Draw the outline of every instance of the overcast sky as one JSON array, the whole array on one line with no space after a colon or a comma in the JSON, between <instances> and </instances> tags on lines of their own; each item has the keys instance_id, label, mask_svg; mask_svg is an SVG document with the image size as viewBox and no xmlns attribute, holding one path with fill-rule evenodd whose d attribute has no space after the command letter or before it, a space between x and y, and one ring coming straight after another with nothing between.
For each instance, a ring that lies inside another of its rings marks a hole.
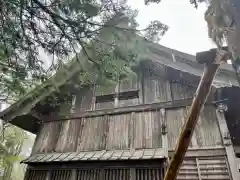
<instances>
[{"instance_id":1,"label":"overcast sky","mask_svg":"<svg viewBox=\"0 0 240 180\"><path fill-rule=\"evenodd\" d=\"M151 4L147 6L144 5L144 0L129 0L128 4L134 8L139 10L137 20L140 25L143 29L151 20L158 20L165 24L169 26L169 30L165 35L160 42L160 44L174 49L194 55L196 52L206 50L215 47L211 40L208 38L207 29L207 25L204 19L204 13L206 9L206 4L201 4L197 10L189 2L189 0L162 0L162 2L158 4Z\"/></svg>"}]
</instances>

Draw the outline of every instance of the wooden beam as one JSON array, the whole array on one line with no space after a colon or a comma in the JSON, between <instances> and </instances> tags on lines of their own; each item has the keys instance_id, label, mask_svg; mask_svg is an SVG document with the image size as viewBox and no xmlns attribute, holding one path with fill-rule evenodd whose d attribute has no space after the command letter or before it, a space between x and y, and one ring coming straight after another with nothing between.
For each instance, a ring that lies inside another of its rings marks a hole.
<instances>
[{"instance_id":1,"label":"wooden beam","mask_svg":"<svg viewBox=\"0 0 240 180\"><path fill-rule=\"evenodd\" d=\"M188 149L188 150L185 155L185 157L211 157L222 156L226 156L226 152L224 148L224 147L210 147L206 148L197 148L193 149L193 148ZM170 150L168 151L169 157L172 157L174 153L174 150Z\"/></svg>"},{"instance_id":2,"label":"wooden beam","mask_svg":"<svg viewBox=\"0 0 240 180\"><path fill-rule=\"evenodd\" d=\"M224 113L226 110L227 112L227 105L223 104L224 103L219 103L216 111L217 119L223 142L225 147L226 153L226 158L227 156L230 172L231 170L232 179L240 179L240 174L238 169L237 158L235 154L231 139Z\"/></svg>"},{"instance_id":3,"label":"wooden beam","mask_svg":"<svg viewBox=\"0 0 240 180\"><path fill-rule=\"evenodd\" d=\"M178 172L183 161L183 159L186 153L188 148L196 125L199 118L200 113L205 103L210 92L212 83L217 71L220 67L220 63L226 60L226 56L228 52L220 50L217 54L216 59L214 56L214 60L208 60L212 63L205 63L206 65L201 80L197 89L195 98L193 100L188 117L183 128L178 141L173 157L172 157L166 173L164 179L165 180L176 180Z\"/></svg>"},{"instance_id":4,"label":"wooden beam","mask_svg":"<svg viewBox=\"0 0 240 180\"><path fill-rule=\"evenodd\" d=\"M91 117L102 116L107 115L122 114L134 112L149 111L155 110L158 109L163 109L161 108L167 109L183 107L191 105L193 98L187 98L189 99L184 99L171 101L163 102L158 103L144 104L133 106L123 107L111 109L105 109L101 110L91 111L84 112L79 115L70 115L66 118L63 117L58 119L53 120L44 122L44 123L56 121L72 120L77 119Z\"/></svg>"},{"instance_id":5,"label":"wooden beam","mask_svg":"<svg viewBox=\"0 0 240 180\"><path fill-rule=\"evenodd\" d=\"M200 64L212 64L215 59L215 58L217 54L217 49L215 48L216 49L212 49L208 51L204 51L202 52L196 53L196 61ZM226 47L223 47L222 49L227 51L228 49L227 45Z\"/></svg>"}]
</instances>

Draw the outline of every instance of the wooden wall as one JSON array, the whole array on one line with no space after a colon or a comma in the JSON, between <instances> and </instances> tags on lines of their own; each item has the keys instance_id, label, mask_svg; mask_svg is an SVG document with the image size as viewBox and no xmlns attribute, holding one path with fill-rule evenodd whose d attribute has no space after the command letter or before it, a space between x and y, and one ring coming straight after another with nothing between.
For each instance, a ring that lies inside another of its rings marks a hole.
<instances>
[{"instance_id":1,"label":"wooden wall","mask_svg":"<svg viewBox=\"0 0 240 180\"><path fill-rule=\"evenodd\" d=\"M222 146L222 141L220 131L217 122L217 118L215 112L215 107L211 106L206 106L202 112L199 120L196 127L191 141L190 148L201 148L218 146ZM166 111L166 113L167 121L166 119L168 130L168 148L170 149L174 149L182 128L186 119L187 112L189 109L187 106L186 108L182 108L170 109Z\"/></svg>"},{"instance_id":2,"label":"wooden wall","mask_svg":"<svg viewBox=\"0 0 240 180\"><path fill-rule=\"evenodd\" d=\"M159 111L151 111L147 112L128 113L119 115L113 115L79 119L75 120L70 120L59 122L50 122L43 125L36 141L34 149L34 153L47 152L65 152L86 151L108 149L108 150L115 149L146 148L158 148L162 146L161 126L162 122Z\"/></svg>"},{"instance_id":3,"label":"wooden wall","mask_svg":"<svg viewBox=\"0 0 240 180\"><path fill-rule=\"evenodd\" d=\"M113 85L107 87L105 86L97 86L90 88L88 92L84 92L77 94L77 100L74 108L78 114L87 110L89 111L93 110L114 108L115 107L131 106L141 104L147 104L159 102L163 102L175 100L184 99L193 97L197 86L197 82L192 83L180 82L171 80L167 78L167 73L164 75L157 75L156 72L152 72L151 69L146 68L140 72L136 72L137 76L131 76L127 79L120 81L119 86ZM139 90L139 98L124 100L119 100L118 104L114 106L114 101L110 102L95 103L95 97L101 95L105 95L113 93L117 91L120 92L125 92L131 90ZM178 77L178 80L180 81L180 76L182 76L180 71L171 71L170 73Z\"/></svg>"},{"instance_id":4,"label":"wooden wall","mask_svg":"<svg viewBox=\"0 0 240 180\"><path fill-rule=\"evenodd\" d=\"M173 149L175 146L185 119L188 107L184 108L175 108L166 110L166 116L162 117L159 110L140 112L135 112L122 114L93 117L79 119L45 123L42 128L39 134L34 147L34 153L49 152L74 152L99 150L108 149L106 150L117 149L126 149L135 148L139 149L144 148L158 148L162 147L162 125L166 123L167 128L168 146L169 149ZM191 142L191 147L196 148L221 146L222 144L220 133L216 119L215 108L211 106L207 106L202 112Z\"/></svg>"},{"instance_id":5,"label":"wooden wall","mask_svg":"<svg viewBox=\"0 0 240 180\"><path fill-rule=\"evenodd\" d=\"M162 134L161 132L163 124L167 126L168 149L172 149L175 147L189 107L180 108L166 109L165 117L162 117L159 109L153 111L122 113L123 114L108 115L96 117L78 118L71 120L44 123L38 135L33 149L33 153L50 152L70 152L89 151L107 149L107 150L116 149L145 148L157 148L162 147ZM149 104L159 102L163 102L189 98L193 97L196 87L193 85L189 85L171 81L166 78L158 76L148 69L138 76L133 77L121 82L119 87L120 91L124 91L132 89L139 89L140 94L139 98L120 101L118 106L131 106L139 104ZM216 118L215 107L211 106L207 106L202 112L192 139L190 147L195 148L221 146L222 142ZM113 102L95 104L94 101L96 95L115 92L116 88L112 86L110 87L92 87L82 96L81 91L77 95L75 107L75 114L76 118L82 111L110 108L114 107Z\"/></svg>"}]
</instances>

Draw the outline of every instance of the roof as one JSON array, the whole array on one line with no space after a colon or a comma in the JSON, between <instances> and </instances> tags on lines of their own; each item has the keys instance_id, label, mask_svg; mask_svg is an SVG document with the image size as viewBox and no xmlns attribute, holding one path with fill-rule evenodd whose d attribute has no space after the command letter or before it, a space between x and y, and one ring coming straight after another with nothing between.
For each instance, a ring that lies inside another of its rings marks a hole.
<instances>
[{"instance_id":1,"label":"roof","mask_svg":"<svg viewBox=\"0 0 240 180\"><path fill-rule=\"evenodd\" d=\"M146 42L146 49L148 49L148 52L140 56L144 58L150 62L154 64L153 67L157 67L159 65L164 65L173 69L181 71L189 74L194 76L201 77L203 70L203 65L196 63L195 56L191 55L168 48L161 45L150 42ZM21 99L2 112L0 114L0 118L6 121L10 121L13 124L17 126L26 130L26 121L16 124L15 118L24 120L24 118L18 118L29 113L32 109L40 100L32 98L29 98L29 96L36 97L36 93L39 87L37 87L31 91L31 92ZM237 80L235 78L235 73L230 65L226 64L225 65L221 65L220 69L218 73L213 82L213 86L217 88L226 87L238 86ZM45 81L47 82L42 84L42 87L49 86L49 83L51 83L51 78L50 81ZM36 131L36 127L33 131L31 128L28 131L35 133ZM27 104L27 106L22 106L22 104ZM34 120L32 124L36 124ZM44 91L45 95L48 92ZM71 75L68 79L72 77Z\"/></svg>"},{"instance_id":2,"label":"roof","mask_svg":"<svg viewBox=\"0 0 240 180\"><path fill-rule=\"evenodd\" d=\"M148 45L149 49L149 53L147 55L149 59L150 60L154 62L152 63L164 65L183 72L196 76L201 77L203 72L204 66L204 65L197 63L196 58L195 56L175 50L168 48L158 44L150 43ZM232 65L228 64L221 64L220 68L213 82L213 86L217 88L225 87L238 86L240 86L239 85L236 78L235 73L232 67Z\"/></svg>"},{"instance_id":3,"label":"roof","mask_svg":"<svg viewBox=\"0 0 240 180\"><path fill-rule=\"evenodd\" d=\"M163 148L159 148L157 149L153 149L123 150L108 150L96 151L78 152L58 153L35 154L24 160L21 162L29 164L30 163L38 163L57 162L80 161L86 161L86 160L91 161L95 161L116 160L126 160L147 159L161 159L167 157Z\"/></svg>"}]
</instances>

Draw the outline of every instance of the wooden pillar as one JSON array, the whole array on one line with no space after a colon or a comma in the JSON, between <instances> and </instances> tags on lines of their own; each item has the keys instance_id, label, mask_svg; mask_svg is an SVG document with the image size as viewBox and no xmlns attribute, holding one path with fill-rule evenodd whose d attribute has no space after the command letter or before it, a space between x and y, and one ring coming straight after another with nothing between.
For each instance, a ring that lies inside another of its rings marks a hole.
<instances>
[{"instance_id":1,"label":"wooden pillar","mask_svg":"<svg viewBox=\"0 0 240 180\"><path fill-rule=\"evenodd\" d=\"M51 180L51 171L48 171L46 176L45 180Z\"/></svg>"},{"instance_id":2,"label":"wooden pillar","mask_svg":"<svg viewBox=\"0 0 240 180\"><path fill-rule=\"evenodd\" d=\"M78 170L74 169L72 171L70 180L77 180L77 171Z\"/></svg>"},{"instance_id":3,"label":"wooden pillar","mask_svg":"<svg viewBox=\"0 0 240 180\"><path fill-rule=\"evenodd\" d=\"M168 144L167 129L166 115L166 111L163 107L162 109L160 109L161 124L162 130L161 128L162 134L162 148L164 149L164 153L167 157L168 155Z\"/></svg>"},{"instance_id":4,"label":"wooden pillar","mask_svg":"<svg viewBox=\"0 0 240 180\"><path fill-rule=\"evenodd\" d=\"M226 104L220 103L217 106L217 108L216 113L219 126L223 142L226 152L229 165L229 168L231 172L232 178L233 180L237 180L240 179L240 174L238 170L237 159L236 155L235 154L231 139L224 113L228 109Z\"/></svg>"},{"instance_id":5,"label":"wooden pillar","mask_svg":"<svg viewBox=\"0 0 240 180\"><path fill-rule=\"evenodd\" d=\"M136 168L130 168L130 180L136 180Z\"/></svg>"}]
</instances>

